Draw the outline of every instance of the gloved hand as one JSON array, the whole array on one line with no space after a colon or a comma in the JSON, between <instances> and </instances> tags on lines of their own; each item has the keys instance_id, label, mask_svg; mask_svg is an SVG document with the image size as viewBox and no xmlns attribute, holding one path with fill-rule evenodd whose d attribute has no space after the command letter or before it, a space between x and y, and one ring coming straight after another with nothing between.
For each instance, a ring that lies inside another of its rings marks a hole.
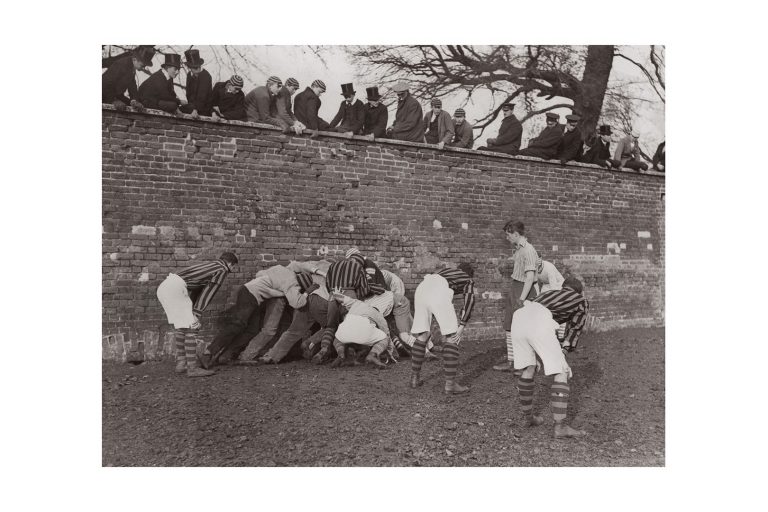
<instances>
[{"instance_id":1,"label":"gloved hand","mask_svg":"<svg viewBox=\"0 0 768 512\"><path fill-rule=\"evenodd\" d=\"M119 111L122 111L126 109L126 105L123 101L119 100L114 100L112 104L115 109Z\"/></svg>"},{"instance_id":2,"label":"gloved hand","mask_svg":"<svg viewBox=\"0 0 768 512\"><path fill-rule=\"evenodd\" d=\"M134 99L135 100L131 100L130 105L130 106L139 110L144 110L144 108L143 104L138 101Z\"/></svg>"}]
</instances>

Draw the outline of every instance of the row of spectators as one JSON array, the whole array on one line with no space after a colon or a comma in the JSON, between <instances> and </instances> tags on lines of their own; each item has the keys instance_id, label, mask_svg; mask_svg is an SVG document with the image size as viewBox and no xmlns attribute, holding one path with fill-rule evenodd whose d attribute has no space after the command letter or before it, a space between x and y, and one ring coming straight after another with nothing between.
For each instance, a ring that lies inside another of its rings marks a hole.
<instances>
[{"instance_id":1,"label":"row of spectators","mask_svg":"<svg viewBox=\"0 0 768 512\"><path fill-rule=\"evenodd\" d=\"M137 87L134 72L150 66L156 50L151 46L143 45L111 62L102 76L102 101L123 110L128 105L138 109L153 108L172 113L211 117L215 120L234 120L270 124L299 135L305 131L335 131L347 134L433 144L441 149L446 146L471 149L474 145L473 126L467 121L465 111L459 107L452 116L442 109L442 101L438 98L431 99L431 109L424 115L420 103L411 96L407 82L399 82L393 88L398 100L394 122L388 127L388 111L376 86L366 88L367 105L358 100L352 83L341 84L342 99L336 116L329 122L320 118L321 96L327 91L324 82L317 78L299 94L300 83L294 78L288 78L284 84L280 78L272 75L264 85L243 94L244 80L236 74L226 81L214 84L210 73L203 68L204 61L196 49L186 50L183 64L187 67L186 100L181 100L175 95L174 82L182 66L181 55L167 53L161 68ZM503 119L497 137L488 139L487 145L477 149L508 154L559 160L563 164L573 161L596 164L610 168L648 169L648 163L643 161L637 133L631 133L619 141L615 152L611 152L611 127L603 124L598 132L584 140L579 127L580 117L575 114L567 115L565 124L560 123L558 114L546 113L547 127L521 150L522 125L514 113L514 104L507 103L502 106ZM665 142L661 142L651 162L656 171L665 171Z\"/></svg>"}]
</instances>

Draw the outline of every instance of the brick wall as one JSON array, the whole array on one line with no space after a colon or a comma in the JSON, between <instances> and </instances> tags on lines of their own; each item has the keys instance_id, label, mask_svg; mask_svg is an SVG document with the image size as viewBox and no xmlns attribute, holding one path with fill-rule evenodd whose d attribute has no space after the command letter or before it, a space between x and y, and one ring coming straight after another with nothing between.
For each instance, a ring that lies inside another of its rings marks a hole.
<instances>
[{"instance_id":1,"label":"brick wall","mask_svg":"<svg viewBox=\"0 0 768 512\"><path fill-rule=\"evenodd\" d=\"M423 275L442 263L475 262L478 299L466 338L501 338L502 294L508 285L511 251L500 229L511 217L525 222L534 245L566 275L572 272L583 279L592 308L592 328L657 325L663 324L664 242L664 176L613 171L580 164L563 166L534 159L515 158L468 150L437 150L430 146L389 141L373 143L362 138L322 133L318 138L284 135L274 128L246 123L217 123L157 113L116 112L105 104L102 117L103 239L103 358L119 360L142 342L146 357L161 357L170 351L168 327L154 290L167 274L192 262L214 258L224 250L234 250L242 262L205 312L202 338L209 337L237 286L265 267L291 260L339 256L352 245L402 277L411 295Z\"/></svg>"}]
</instances>

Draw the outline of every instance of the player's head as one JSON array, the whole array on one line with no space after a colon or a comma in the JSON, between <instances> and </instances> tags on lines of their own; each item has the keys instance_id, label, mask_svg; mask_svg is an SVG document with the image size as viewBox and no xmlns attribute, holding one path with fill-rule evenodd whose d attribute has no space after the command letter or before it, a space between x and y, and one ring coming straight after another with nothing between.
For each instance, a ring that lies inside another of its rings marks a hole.
<instances>
[{"instance_id":1,"label":"player's head","mask_svg":"<svg viewBox=\"0 0 768 512\"><path fill-rule=\"evenodd\" d=\"M517 243L521 237L525 236L525 227L523 223L519 221L508 221L504 227L504 231L506 234L507 240L513 243Z\"/></svg>"},{"instance_id":2,"label":"player's head","mask_svg":"<svg viewBox=\"0 0 768 512\"><path fill-rule=\"evenodd\" d=\"M583 285L581 281L573 276L570 276L564 280L563 284L563 288L569 288L580 294L583 294Z\"/></svg>"},{"instance_id":3,"label":"player's head","mask_svg":"<svg viewBox=\"0 0 768 512\"><path fill-rule=\"evenodd\" d=\"M457 267L457 268L465 273L471 278L474 276L474 269L472 265L470 263L466 262L461 262Z\"/></svg>"},{"instance_id":4,"label":"player's head","mask_svg":"<svg viewBox=\"0 0 768 512\"><path fill-rule=\"evenodd\" d=\"M225 252L220 255L219 259L225 262L232 271L233 266L238 264L238 258L234 253L230 252Z\"/></svg>"}]
</instances>

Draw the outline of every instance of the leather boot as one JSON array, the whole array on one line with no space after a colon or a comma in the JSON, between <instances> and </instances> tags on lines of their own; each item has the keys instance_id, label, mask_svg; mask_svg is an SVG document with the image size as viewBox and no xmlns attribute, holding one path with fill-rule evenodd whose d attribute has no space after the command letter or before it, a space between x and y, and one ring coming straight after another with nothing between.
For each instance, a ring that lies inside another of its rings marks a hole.
<instances>
[{"instance_id":1,"label":"leather boot","mask_svg":"<svg viewBox=\"0 0 768 512\"><path fill-rule=\"evenodd\" d=\"M469 387L463 386L452 380L446 381L444 390L445 394L463 394L469 392Z\"/></svg>"}]
</instances>

